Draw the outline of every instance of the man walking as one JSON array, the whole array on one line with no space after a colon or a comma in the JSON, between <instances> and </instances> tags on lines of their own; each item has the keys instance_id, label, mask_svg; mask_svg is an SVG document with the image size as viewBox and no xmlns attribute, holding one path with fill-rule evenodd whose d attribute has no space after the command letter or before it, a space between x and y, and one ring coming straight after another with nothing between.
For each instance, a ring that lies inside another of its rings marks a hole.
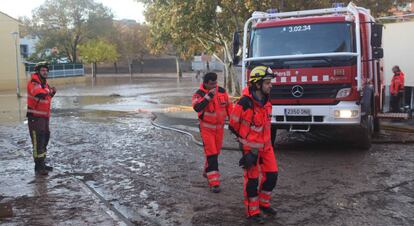
<instances>
[{"instance_id":1,"label":"man walking","mask_svg":"<svg viewBox=\"0 0 414 226\"><path fill-rule=\"evenodd\" d=\"M41 62L35 65L35 73L31 74L31 79L28 83L27 88L27 109L28 125L33 148L33 154L35 165L35 173L39 175L47 175L48 171L52 171L53 168L45 164L47 148L50 136L49 123L51 101L56 92L55 88L49 86L47 81L49 68L47 62Z\"/></svg>"},{"instance_id":2,"label":"man walking","mask_svg":"<svg viewBox=\"0 0 414 226\"><path fill-rule=\"evenodd\" d=\"M238 138L243 155L239 163L244 169L244 202L246 209L246 214L248 218L258 223L264 223L264 218L260 215L261 211L268 215L275 215L276 211L270 207L270 200L272 191L276 185L278 173L278 168L271 140L271 124L270 120L272 107L269 99L269 95L272 87L271 80L274 76L273 72L269 67L263 66L257 66L250 72L249 86L244 89L241 97L235 106L231 114L229 128ZM261 173L260 181L258 180Z\"/></svg>"},{"instance_id":3,"label":"man walking","mask_svg":"<svg viewBox=\"0 0 414 226\"><path fill-rule=\"evenodd\" d=\"M210 189L213 193L220 193L220 175L218 165L218 157L220 153L223 141L225 119L230 115L232 108L232 102L230 101L225 89L217 85L217 74L212 72L204 74L203 82L192 98L192 104L194 109L198 114L200 126L200 133L203 141L205 156L206 158L204 171L203 175L207 178Z\"/></svg>"}]
</instances>

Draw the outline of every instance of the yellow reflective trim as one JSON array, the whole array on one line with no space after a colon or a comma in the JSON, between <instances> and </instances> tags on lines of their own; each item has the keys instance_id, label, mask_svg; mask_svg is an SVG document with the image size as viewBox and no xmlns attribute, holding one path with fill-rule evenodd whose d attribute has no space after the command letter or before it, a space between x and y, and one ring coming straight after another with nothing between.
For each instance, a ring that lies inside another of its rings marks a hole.
<instances>
[{"instance_id":1,"label":"yellow reflective trim","mask_svg":"<svg viewBox=\"0 0 414 226\"><path fill-rule=\"evenodd\" d=\"M36 132L34 131L32 131L32 135L33 147L33 154L34 158L37 158L38 157L37 148L37 139Z\"/></svg>"},{"instance_id":2,"label":"yellow reflective trim","mask_svg":"<svg viewBox=\"0 0 414 226\"><path fill-rule=\"evenodd\" d=\"M46 157L46 152L41 153L43 154L38 154L38 156L36 157L41 158Z\"/></svg>"}]
</instances>

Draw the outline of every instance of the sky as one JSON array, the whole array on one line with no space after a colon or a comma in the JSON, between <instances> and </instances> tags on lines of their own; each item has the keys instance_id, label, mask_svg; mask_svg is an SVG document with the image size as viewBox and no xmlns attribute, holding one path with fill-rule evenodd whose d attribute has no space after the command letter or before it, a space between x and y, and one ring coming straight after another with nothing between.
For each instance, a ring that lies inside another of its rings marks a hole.
<instances>
[{"instance_id":1,"label":"sky","mask_svg":"<svg viewBox=\"0 0 414 226\"><path fill-rule=\"evenodd\" d=\"M111 9L115 19L132 19L138 22L144 22L145 20L143 13L144 11L144 5L133 0L95 0L96 2L100 2L105 6ZM32 13L32 10L38 7L43 4L46 0L2 0L0 6L0 11L9 15L17 19L18 17L22 16L31 17Z\"/></svg>"}]
</instances>

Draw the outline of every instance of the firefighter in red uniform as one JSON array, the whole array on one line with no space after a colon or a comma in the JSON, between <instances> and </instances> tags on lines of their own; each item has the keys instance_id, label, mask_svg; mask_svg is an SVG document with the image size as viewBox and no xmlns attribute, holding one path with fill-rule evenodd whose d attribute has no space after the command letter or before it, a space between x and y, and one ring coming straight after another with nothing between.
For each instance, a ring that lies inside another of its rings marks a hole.
<instances>
[{"instance_id":1,"label":"firefighter in red uniform","mask_svg":"<svg viewBox=\"0 0 414 226\"><path fill-rule=\"evenodd\" d=\"M399 66L394 66L392 69L394 75L391 81L390 89L391 99L391 111L394 112L400 112L401 102L403 98L404 94L404 81L405 77L404 73L400 70Z\"/></svg>"},{"instance_id":2,"label":"firefighter in red uniform","mask_svg":"<svg viewBox=\"0 0 414 226\"><path fill-rule=\"evenodd\" d=\"M216 193L220 192L220 175L218 165L218 156L219 156L223 141L223 136L225 120L230 114L232 109L232 104L224 88L217 86L217 73L210 72L203 76L203 82L192 98L192 104L194 109L198 114L200 125L200 133L203 141L205 154L206 158L204 171L203 175L207 178L210 189L212 192Z\"/></svg>"},{"instance_id":3,"label":"firefighter in red uniform","mask_svg":"<svg viewBox=\"0 0 414 226\"><path fill-rule=\"evenodd\" d=\"M43 62L36 64L35 69L36 72L31 75L31 79L27 85L27 109L28 125L33 147L33 154L35 165L35 174L47 175L48 171L52 171L53 168L45 164L46 155L48 142L49 142L50 134L49 126L50 110L51 101L56 92L55 88L49 86L47 81L49 68L47 62Z\"/></svg>"},{"instance_id":4,"label":"firefighter in red uniform","mask_svg":"<svg viewBox=\"0 0 414 226\"><path fill-rule=\"evenodd\" d=\"M269 67L263 66L257 66L250 72L249 86L244 89L241 97L235 106L231 114L229 128L238 138L243 155L239 163L244 169L244 201L247 217L259 223L264 223L264 219L261 214L261 211L267 215L275 215L276 211L270 206L271 193L276 185L278 173L278 168L271 140L271 124L270 120L272 107L269 98L270 91L272 87L271 80L274 76L273 72Z\"/></svg>"}]
</instances>

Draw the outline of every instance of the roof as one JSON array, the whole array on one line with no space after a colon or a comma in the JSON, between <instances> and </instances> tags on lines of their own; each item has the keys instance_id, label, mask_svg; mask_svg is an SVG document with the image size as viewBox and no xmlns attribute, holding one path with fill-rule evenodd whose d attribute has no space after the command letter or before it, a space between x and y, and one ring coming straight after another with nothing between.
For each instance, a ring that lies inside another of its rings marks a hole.
<instances>
[{"instance_id":1,"label":"roof","mask_svg":"<svg viewBox=\"0 0 414 226\"><path fill-rule=\"evenodd\" d=\"M0 11L0 14L2 14L11 19L15 21L20 24L21 22L17 19L16 19L9 15L5 13Z\"/></svg>"}]
</instances>

